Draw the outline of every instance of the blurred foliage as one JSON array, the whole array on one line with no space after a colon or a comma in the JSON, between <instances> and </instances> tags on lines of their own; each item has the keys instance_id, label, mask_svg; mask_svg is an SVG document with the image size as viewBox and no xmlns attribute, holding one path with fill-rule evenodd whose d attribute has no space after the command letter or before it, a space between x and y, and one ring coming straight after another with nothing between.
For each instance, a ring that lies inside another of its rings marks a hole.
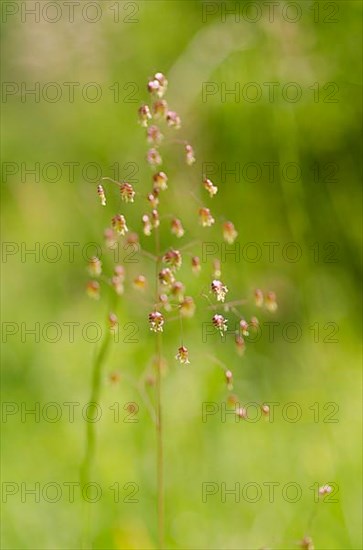
<instances>
[{"instance_id":1,"label":"blurred foliage","mask_svg":"<svg viewBox=\"0 0 363 550\"><path fill-rule=\"evenodd\" d=\"M87 242L101 243L103 231L120 205L116 194L102 210L95 191L97 174L80 170L88 163L97 163L104 176L115 177L113 165L118 164L121 178L127 177L127 163L137 163L137 190L144 194L150 187L150 171L144 162L146 144L135 113L147 96L144 82L159 69L170 78L169 102L182 117L181 139L189 139L195 149L198 163L188 171L177 148L167 151L170 182L162 210L181 216L187 230L181 246L196 239L220 243L220 220L232 219L238 230L240 247L252 242L264 252L257 262L230 259L221 267L232 298L250 298L255 287L276 290L280 307L275 314L257 312L261 322L279 322L273 343L267 333L240 358L231 344L221 344L218 336L202 342L202 323L210 318L199 295L197 316L184 324L184 338L190 348L191 366L180 368L173 359L179 340L179 323L166 328L165 358L169 361L163 384L165 431L167 545L171 548L294 548L304 534L312 535L317 549L361 548L361 437L360 335L361 155L361 3L357 1L332 2L337 22L326 21L330 9L325 2L300 1L301 21L292 24L281 16L286 3L280 1L272 24L266 14L253 24L253 2L147 1L137 2L136 22L123 22L131 7L121 2L100 2L103 17L93 24L78 15L70 24L63 5L62 19L54 24L28 16L22 23L19 12L2 24L2 82L20 85L60 83L63 97L53 103L17 93L2 99L3 162L15 164L19 171L9 176L3 163L2 217L3 241L32 249L53 242L61 244L62 258L53 263L18 253L2 261L2 320L30 327L55 322L63 326L62 338L54 344L17 334L3 338L2 400L19 404L80 402L79 410L88 402L92 360L97 346L82 339L81 328L90 321L104 325L108 302L91 302L83 292L87 278L82 250ZM121 325L137 322L139 343L114 344L105 364L94 480L104 489L101 500L91 506L93 548L156 548L155 453L154 427L128 376L140 376L153 357L153 339L147 327L147 306L130 285L117 310ZM3 424L3 480L26 484L76 481L84 451L86 423L78 411L72 424L62 405L62 419L55 423L12 415ZM65 492L56 504L13 495L3 506L2 548L79 548L83 519L80 498L69 504ZM298 402L303 412L301 421L289 423L277 413L275 422L222 422L219 414L202 423L202 402L222 402L226 396L223 372L209 355L214 355L234 372L236 392L244 402ZM269 503L267 488L259 502L221 502L220 493L202 502L202 482L248 483L280 482L274 503ZM200 231L196 226L196 208L189 191L196 192L205 163L212 163L217 172L211 176L221 190L211 206L218 222L215 229ZM250 102L221 95L222 86L232 90L236 84L257 83L264 92L260 101ZM139 484L138 503L120 503L115 503L109 486L118 481L121 488L129 481ZM339 486L338 503L314 503L311 485L334 482ZM196 280L183 265L182 276L190 292L197 296L210 279L209 265ZM302 497L296 504L284 501L280 488L290 481L302 486ZM86 101L79 90L89 82L100 83L103 97L95 103ZM123 405L132 400L140 404L139 423L124 423ZM285 100L280 90L291 81L301 86L302 97L296 104ZM297 243L303 253L299 262L287 262L281 251L288 242ZM298 323L303 336L296 342L285 341L281 332L286 323ZM138 203L125 207L126 217L137 231L141 227ZM290 182L282 172L287 163L298 163L302 177ZM60 178L54 182L41 169L49 162L62 166ZM325 423L328 402L338 403L337 423ZM203 82L214 82L218 91L203 101ZM255 179L243 169L251 162L261 167L261 177ZM67 99L66 82L78 82L73 103ZM239 162L240 178L221 172L222 162L229 169ZM65 323L78 323L73 343L68 341ZM232 14L223 22L223 6L240 10L240 22ZM267 82L277 82L275 101L268 101ZM277 242L274 261L270 261L265 243ZM39 162L40 176L25 174L22 165L30 168ZM80 243L71 262L65 243ZM113 403L120 402L121 422L114 422ZM111 385L108 374L120 370L121 382ZM319 402L320 418L316 423L310 407ZM332 326L337 324L336 343L327 341ZM278 163L271 181L266 163ZM164 223L161 242L171 242ZM153 266L147 260L141 269L148 275ZM78 163L71 178L66 163ZM321 330L315 342L312 326L317 323ZM323 101L332 90L338 102ZM115 24L115 4L119 7L121 20ZM186 255L202 250L200 241ZM115 83L119 83L119 102L115 102ZM256 308L247 306L246 315L256 314ZM317 82L320 87L318 102L314 101ZM110 266L112 257L103 257L104 264ZM141 267L130 264L132 274Z\"/></svg>"}]
</instances>

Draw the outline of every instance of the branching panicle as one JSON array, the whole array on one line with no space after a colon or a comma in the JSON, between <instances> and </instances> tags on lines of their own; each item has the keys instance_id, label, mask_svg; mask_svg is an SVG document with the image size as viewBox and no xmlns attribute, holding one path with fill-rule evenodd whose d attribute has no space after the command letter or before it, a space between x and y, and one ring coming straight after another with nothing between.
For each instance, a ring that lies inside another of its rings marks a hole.
<instances>
[{"instance_id":1,"label":"branching panicle","mask_svg":"<svg viewBox=\"0 0 363 550\"><path fill-rule=\"evenodd\" d=\"M155 423L157 435L157 468L159 547L164 548L163 426L162 419L162 375L164 360L162 356L162 345L166 327L176 319L180 321L180 340L175 345L174 357L181 366L193 364L193 357L183 340L183 320L194 316L197 305L193 296L186 294L187 282L177 279L177 274L182 265L186 246L178 248L174 241L165 251L160 248L160 232L166 217L171 239L180 241L187 233L183 220L177 213L169 213L165 216L160 216L160 204L163 200L164 194L172 184L168 177L161 148L167 143L169 134L180 129L182 125L180 116L170 108L164 98L168 85L165 75L158 72L146 83L150 102L139 106L138 116L141 127L145 130L145 160L151 169L150 188L142 193L129 182L118 182L107 177L102 178L102 183L118 187L119 197L125 203L131 203L131 208L138 208L139 199L144 198L144 202L138 210L139 228L130 227L124 213L114 213L110 217L111 227L106 228L104 234L106 248L111 251L122 238L125 245L134 246L148 260L154 262L155 285L149 284L144 274L132 275L132 286L135 290L145 292L145 296L154 290L149 307L144 316L155 339L155 374L143 374L140 380L135 383ZM209 322L220 334L223 342L230 333L238 354L243 357L246 347L246 338L251 330L258 330L259 322L253 315L249 323L238 309L246 304L246 299L225 300L230 291L222 277L221 262L217 257L212 261L209 290L199 293L209 301L206 310L214 310L213 315L209 315ZM115 265L113 273L108 276L103 273L102 262L95 256L88 264L88 271L92 278L87 284L87 292L90 297L98 299L102 296L104 285L108 285L116 298L124 294L124 287L128 275L123 265ZM215 200L219 189L209 178L203 176L198 183L203 201L193 192L186 192L185 203L192 197L198 202L198 209L193 208L195 224L202 226L201 231L213 231L218 224L210 209L204 202ZM234 377L232 370L221 361L213 357L213 361L224 370L224 381L227 392L227 403L235 409L235 415L246 419L247 411L239 405L238 397L233 393ZM276 295L272 291L265 293L258 288L254 294L255 305L260 308L264 306L270 313L277 309ZM197 162L193 146L186 140L168 140L172 144L182 144L186 171ZM99 395L102 365L105 355L103 347L96 362L92 396L96 401ZM232 245L238 237L238 233L232 221L222 222L220 229L221 238ZM198 255L193 255L188 263L190 272L199 275L202 270L202 263ZM108 318L108 346L110 335L117 331L119 323L116 314L112 312ZM148 239L154 237L154 253L141 249L139 233ZM95 435L91 430L86 463L88 470L92 461L90 455L94 453ZM100 183L96 189L102 206L107 206L105 187ZM148 396L147 385L155 390L154 404ZM269 407L263 403L261 410L263 415L268 417ZM232 329L232 315L238 318L237 330ZM119 380L119 376L112 375L115 380Z\"/></svg>"}]
</instances>

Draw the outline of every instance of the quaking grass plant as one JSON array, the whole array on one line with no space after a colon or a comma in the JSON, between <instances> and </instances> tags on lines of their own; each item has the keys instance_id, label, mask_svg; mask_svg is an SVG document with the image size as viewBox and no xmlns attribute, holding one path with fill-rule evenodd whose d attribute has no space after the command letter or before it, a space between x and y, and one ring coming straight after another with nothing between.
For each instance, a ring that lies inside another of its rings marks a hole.
<instances>
[{"instance_id":1,"label":"quaking grass plant","mask_svg":"<svg viewBox=\"0 0 363 550\"><path fill-rule=\"evenodd\" d=\"M167 170L163 162L163 147L169 140L169 145L182 147L186 170L196 162L194 150L188 141L165 136L181 128L181 120L177 113L170 109L165 99L168 81L162 73L156 73L147 85L151 103L141 105L138 111L139 122L146 133L146 161L151 169L149 193L136 189L127 181L116 181L107 177L102 178L97 190L101 206L107 207L106 185L118 193L122 203L134 203L134 207L139 209L141 228L130 228L124 212L113 212L110 216L111 226L104 231L105 249L111 249L118 245L136 247L142 260L154 263L154 283L150 285L143 273L132 278L132 287L150 297L150 305L145 314L150 330L155 336L154 372L151 378L143 376L135 383L155 425L157 442L156 455L158 538L158 548L164 548L164 481L162 383L164 361L177 361L182 367L193 363L183 332L184 321L195 314L196 299L186 293L186 284L177 276L182 262L189 258L191 272L196 276L205 266L197 255L182 253L188 247L199 246L200 242L179 246L186 232L182 220L170 213L166 216L160 216L160 205L169 185ZM224 341L226 337L233 339L238 355L243 355L245 348L245 337L249 335L249 331L258 329L258 318L245 319L241 309L246 303L246 299L227 300L229 290L223 281L220 261L216 258L212 261L211 278L208 290L202 288L200 294L204 299L209 321ZM94 359L90 402L98 404L100 400L105 360L113 335L118 329L118 319L114 311L116 300L121 296L127 300L128 294L125 290L128 274L125 265L115 264L112 273L103 273L101 258L95 257L89 262L88 271L92 278L87 282L87 294L98 301L105 294L104 287L111 287L111 303L107 323L109 328ZM216 223L208 204L217 198L218 188L209 178L203 176L198 184L201 188L201 199L193 193L186 194L184 208L190 203L195 212L195 219L205 232ZM96 442L95 423L88 423L85 455L81 470L81 481L83 485L90 482L95 454ZM213 362L224 370L227 403L239 418L246 418L247 412L240 404L238 396L233 393L233 372L219 359L212 355ZM164 329L167 324L178 320L180 324L180 341L175 343L175 357L164 357L163 352ZM264 307L273 312L277 309L275 292L256 289L252 299L258 309ZM232 245L239 234L231 220L222 221L221 236L227 244ZM161 248L160 227L163 223L168 224L170 231L170 246L165 249ZM140 245L140 233L153 241L154 252L143 250ZM154 398L150 399L145 387L146 383L154 389ZM269 406L261 403L262 415L269 416ZM88 528L86 524L84 539L85 546L89 538ZM126 373L121 373L124 378L131 377ZM197 204L195 209L191 197Z\"/></svg>"}]
</instances>

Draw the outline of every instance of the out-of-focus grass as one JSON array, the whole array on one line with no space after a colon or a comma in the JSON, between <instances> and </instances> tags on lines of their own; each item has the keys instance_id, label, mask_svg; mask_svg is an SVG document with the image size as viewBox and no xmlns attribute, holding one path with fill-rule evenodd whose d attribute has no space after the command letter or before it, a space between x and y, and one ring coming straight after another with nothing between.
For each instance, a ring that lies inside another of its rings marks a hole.
<instances>
[{"instance_id":1,"label":"out-of-focus grass","mask_svg":"<svg viewBox=\"0 0 363 550\"><path fill-rule=\"evenodd\" d=\"M221 188L213 210L218 221L226 217L235 221L241 246L254 241L265 252L260 260L223 263L223 274L234 297L250 296L254 287L277 290L280 310L274 315L261 313L261 322L298 323L303 331L299 342L290 343L283 339L280 327L272 344L266 335L240 359L233 348L212 338L203 344L200 324L209 317L202 309L194 320L185 323L185 335L193 363L187 368L178 368L173 359L178 341L178 326L168 328L165 354L171 362L164 383L167 537L169 548L291 548L308 530L318 548L360 548L360 383L360 205L360 139L361 55L356 45L361 34L361 3L340 1L338 23L313 23L309 2L303 2L303 18L298 24L220 21L218 14L202 23L202 2L139 2L139 23L115 25L109 16L92 25L79 20L54 24L14 21L3 25L3 82L101 82L104 96L98 103L88 103L76 94L76 102L38 103L13 97L3 104L3 161L19 163L99 163L104 175L112 175L111 164L138 163L138 190L149 189L149 170L143 165L145 143L134 112L145 97L144 80L158 69L171 76L169 100L183 115L182 137L190 138L199 160L193 178L201 176L202 162L236 164L273 162L300 164L303 177L295 183L278 176L270 183L267 168L257 182L227 176L223 184L220 169L213 178ZM68 343L64 322L104 322L108 304L88 302L83 289L87 277L81 252L76 252L74 262L69 262L63 242L100 242L116 200L101 212L94 188L76 168L73 182L65 169L57 183L16 174L3 182L3 240L34 247L34 243L61 242L63 257L56 264L15 255L3 264L3 322L25 323L27 327L56 321L64 328L58 343L35 342L30 335L23 343L19 332L3 344L3 400L26 404L75 401L87 403L94 345L84 341L78 328L74 343ZM94 477L103 488L102 500L92 506L94 548L155 548L156 533L154 427L141 403L138 424L114 423L112 405L140 399L125 380L113 387L105 377L102 400L103 419L96 425L99 439ZM78 468L84 452L85 422L78 413L71 424L64 413L60 423L21 421L18 414L3 423L3 480L29 484L78 480ZM13 496L3 506L3 548L74 548L80 545L82 514L80 502L68 503L65 490L60 501L52 504ZM202 423L202 402L222 402L225 398L223 373L205 353L214 354L234 371L236 391L244 401L298 402L304 412L301 421L290 424L278 414L274 423L221 422L218 414ZM130 321L140 324L139 344L115 344L107 361L106 374L117 369L129 375L142 372L153 354L153 339L148 330L144 307L136 302L134 293L122 300L118 311L122 325ZM202 102L202 81L225 82L228 89L238 82L298 82L305 93L296 105L285 101L223 102L218 94ZM202 483L246 483L280 482L274 503L269 503L267 489L258 503L221 501L219 494L202 502ZM179 158L174 158L164 208L182 216L191 239L201 234L195 228L195 205L184 197L190 186ZM338 503L314 505L311 484L332 481L339 486ZM138 503L115 503L109 486L115 482L139 484ZM108 87L118 80L121 86L130 81L138 84L137 103L114 102ZM310 85L335 81L339 87L338 103L314 102ZM338 423L324 423L326 409L315 424L311 406L331 402L339 405ZM280 487L288 482L300 483L303 498L294 504L283 500ZM294 241L302 248L302 260L290 264L281 255L282 245ZM338 165L335 181L314 181L313 166ZM209 283L208 271L196 281L185 272L193 292ZM338 324L337 343L322 342L330 332L327 323ZM264 242L278 242L276 260L270 263ZM202 234L207 241L221 240L217 229ZM320 325L319 342L314 342L312 325ZM332 250L338 259L335 264L324 261ZM319 261L315 263L312 246L320 245ZM131 224L137 225L140 218L129 209ZM317 507L319 511L309 527L309 518ZM335 243L332 249L322 249L325 243Z\"/></svg>"}]
</instances>

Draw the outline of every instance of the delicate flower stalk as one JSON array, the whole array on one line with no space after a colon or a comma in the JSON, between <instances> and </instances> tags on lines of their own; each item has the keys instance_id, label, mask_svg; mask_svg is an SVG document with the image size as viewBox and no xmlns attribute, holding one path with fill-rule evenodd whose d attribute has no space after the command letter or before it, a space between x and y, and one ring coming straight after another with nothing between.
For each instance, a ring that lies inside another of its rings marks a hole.
<instances>
[{"instance_id":1,"label":"delicate flower stalk","mask_svg":"<svg viewBox=\"0 0 363 550\"><path fill-rule=\"evenodd\" d=\"M153 178L154 186L153 188L154 192L158 193L160 191L166 190L167 188L167 184L168 180L167 175L163 172L161 171L154 174Z\"/></svg>"},{"instance_id":2,"label":"delicate flower stalk","mask_svg":"<svg viewBox=\"0 0 363 550\"><path fill-rule=\"evenodd\" d=\"M136 288L137 290L141 290L143 291L146 289L147 283L146 277L142 275L139 275L134 279L133 284L134 288Z\"/></svg>"},{"instance_id":3,"label":"delicate flower stalk","mask_svg":"<svg viewBox=\"0 0 363 550\"><path fill-rule=\"evenodd\" d=\"M238 233L235 228L233 223L231 222L225 222L223 225L223 236L225 241L229 244L233 244L236 239L238 235Z\"/></svg>"},{"instance_id":4,"label":"delicate flower stalk","mask_svg":"<svg viewBox=\"0 0 363 550\"><path fill-rule=\"evenodd\" d=\"M223 302L225 301L225 297L228 291L228 288L219 280L216 279L212 281L211 285L211 289L213 293L216 297L218 302L219 301Z\"/></svg>"},{"instance_id":5,"label":"delicate flower stalk","mask_svg":"<svg viewBox=\"0 0 363 550\"><path fill-rule=\"evenodd\" d=\"M258 321L257 317L253 316L254 317L251 317L249 325L250 326L256 329L259 327L259 319Z\"/></svg>"},{"instance_id":6,"label":"delicate flower stalk","mask_svg":"<svg viewBox=\"0 0 363 550\"><path fill-rule=\"evenodd\" d=\"M143 231L146 236L150 236L152 231L152 224L148 215L144 214L142 218L143 227Z\"/></svg>"},{"instance_id":7,"label":"delicate flower stalk","mask_svg":"<svg viewBox=\"0 0 363 550\"><path fill-rule=\"evenodd\" d=\"M195 313L196 307L193 298L189 296L186 296L180 305L180 315L183 317L192 317Z\"/></svg>"},{"instance_id":8,"label":"delicate flower stalk","mask_svg":"<svg viewBox=\"0 0 363 550\"><path fill-rule=\"evenodd\" d=\"M169 110L166 114L166 119L168 126L172 127L176 129L180 129L181 125L181 120L179 116L176 112Z\"/></svg>"},{"instance_id":9,"label":"delicate flower stalk","mask_svg":"<svg viewBox=\"0 0 363 550\"><path fill-rule=\"evenodd\" d=\"M102 206L106 206L106 198L103 186L100 184L97 189L98 195L100 199L101 203Z\"/></svg>"},{"instance_id":10,"label":"delicate flower stalk","mask_svg":"<svg viewBox=\"0 0 363 550\"><path fill-rule=\"evenodd\" d=\"M219 259L214 259L213 262L213 275L216 279L217 278L221 277L221 263Z\"/></svg>"},{"instance_id":11,"label":"delicate flower stalk","mask_svg":"<svg viewBox=\"0 0 363 550\"><path fill-rule=\"evenodd\" d=\"M158 333L156 343L156 379L155 383L156 397L156 423L157 445L157 475L158 497L158 527L159 549L164 550L164 516L165 512L164 495L164 462L163 439L162 401L161 375L162 361L162 344L161 335Z\"/></svg>"},{"instance_id":12,"label":"delicate flower stalk","mask_svg":"<svg viewBox=\"0 0 363 550\"><path fill-rule=\"evenodd\" d=\"M190 364L189 358L189 354L188 350L185 346L181 346L178 350L176 357L180 364Z\"/></svg>"},{"instance_id":13,"label":"delicate flower stalk","mask_svg":"<svg viewBox=\"0 0 363 550\"><path fill-rule=\"evenodd\" d=\"M111 339L111 331L106 331L105 335L100 348L96 355L92 369L92 373L91 392L89 401L89 405L96 408L99 406L101 387L102 373L102 369L109 347ZM82 488L92 481L92 473L96 448L96 424L93 422L87 422L86 435L86 446L84 458L80 470L80 483ZM90 539L89 527L90 523L89 508L84 510L85 517L82 536L84 548L91 548ZM94 413L88 412L92 415Z\"/></svg>"},{"instance_id":14,"label":"delicate flower stalk","mask_svg":"<svg viewBox=\"0 0 363 550\"><path fill-rule=\"evenodd\" d=\"M227 404L231 406L235 406L238 402L238 398L237 395L230 393L227 398Z\"/></svg>"},{"instance_id":15,"label":"delicate flower stalk","mask_svg":"<svg viewBox=\"0 0 363 550\"><path fill-rule=\"evenodd\" d=\"M162 160L161 156L159 152L156 148L151 148L147 153L147 162L152 166L156 166L162 164Z\"/></svg>"},{"instance_id":16,"label":"delicate flower stalk","mask_svg":"<svg viewBox=\"0 0 363 550\"><path fill-rule=\"evenodd\" d=\"M269 311L274 312L276 311L278 306L277 305L276 296L275 292L271 291L269 292L268 292L265 299L265 303L266 307Z\"/></svg>"},{"instance_id":17,"label":"delicate flower stalk","mask_svg":"<svg viewBox=\"0 0 363 550\"><path fill-rule=\"evenodd\" d=\"M150 193L147 198L152 208L155 209L157 208L159 204L159 200L156 194Z\"/></svg>"},{"instance_id":18,"label":"delicate flower stalk","mask_svg":"<svg viewBox=\"0 0 363 550\"><path fill-rule=\"evenodd\" d=\"M138 245L139 243L139 237L137 233L133 232L128 232L125 239L126 243L129 244Z\"/></svg>"},{"instance_id":19,"label":"delicate flower stalk","mask_svg":"<svg viewBox=\"0 0 363 550\"><path fill-rule=\"evenodd\" d=\"M175 277L173 271L169 268L163 268L159 273L159 280L161 284L167 286L171 286L175 281Z\"/></svg>"},{"instance_id":20,"label":"delicate flower stalk","mask_svg":"<svg viewBox=\"0 0 363 550\"><path fill-rule=\"evenodd\" d=\"M223 335L223 333L227 331L228 327L227 324L227 320L221 314L217 314L213 316L212 321L213 325L220 331L221 335Z\"/></svg>"},{"instance_id":21,"label":"delicate flower stalk","mask_svg":"<svg viewBox=\"0 0 363 550\"><path fill-rule=\"evenodd\" d=\"M147 87L149 92L156 95L158 98L162 98L165 94L167 90L168 82L164 74L160 72L157 72L152 79L148 82L148 86Z\"/></svg>"},{"instance_id":22,"label":"delicate flower stalk","mask_svg":"<svg viewBox=\"0 0 363 550\"><path fill-rule=\"evenodd\" d=\"M159 300L160 304L164 309L164 310L169 312L170 311L172 310L172 307L169 301L169 298L167 294L164 293L159 295Z\"/></svg>"},{"instance_id":23,"label":"delicate flower stalk","mask_svg":"<svg viewBox=\"0 0 363 550\"><path fill-rule=\"evenodd\" d=\"M139 109L138 113L139 115L139 121L141 125L141 126L146 127L148 126L148 121L151 120L152 117L148 105L142 105Z\"/></svg>"},{"instance_id":24,"label":"delicate flower stalk","mask_svg":"<svg viewBox=\"0 0 363 550\"><path fill-rule=\"evenodd\" d=\"M124 288L123 279L120 277L116 275L114 275L111 280L111 283L113 288L117 295L121 295L124 294Z\"/></svg>"},{"instance_id":25,"label":"delicate flower stalk","mask_svg":"<svg viewBox=\"0 0 363 550\"><path fill-rule=\"evenodd\" d=\"M225 372L225 376L228 390L231 391L233 388L233 375L231 371L230 370L226 370Z\"/></svg>"},{"instance_id":26,"label":"delicate flower stalk","mask_svg":"<svg viewBox=\"0 0 363 550\"><path fill-rule=\"evenodd\" d=\"M164 475L162 397L162 378L164 361L162 351L164 330L170 321L179 319L181 335L175 358L182 366L190 364L188 347L183 342L183 320L194 316L196 309L194 298L187 295L184 283L175 277L182 264L184 247L178 250L175 244L161 250L159 229L165 217L160 215L159 206L164 192L169 188L168 175L160 167L163 162L162 147L170 132L165 126L177 131L181 126L181 120L177 112L171 109L164 98L169 83L163 73L157 72L147 83L151 108L145 103L138 108L139 123L145 129L146 149L146 161L152 169L150 180L151 188L147 194L137 193L137 197L146 198L147 206L141 219L141 230L146 237L153 236L155 240L155 251L142 250L142 255L155 263L155 294L146 321L155 339L155 372L142 375L143 391L140 391L155 423L157 439L157 475L159 548L164 549ZM213 259L210 293L202 294L209 302L209 309L214 309L212 323L225 341L229 320L218 312L220 304L224 313L238 316L240 330L232 332L238 354L243 356L246 346L243 336L248 336L250 327L257 329L260 323L253 315L249 323L243 319L237 307L246 303L242 300L225 301L229 289L221 280L221 260ZM100 299L100 281L111 288L110 296L115 300L125 293L125 266L116 264L111 275L104 274L102 263L98 257L89 260L88 271L92 278L87 284L87 292L91 298ZM104 231L105 247L112 250L121 240L124 245L137 245L136 252L144 242L133 229L130 233L123 213L112 216L112 226ZM111 336L118 330L119 322L112 306L107 322L106 336L94 363L91 398L97 404L100 392L102 367ZM87 446L81 476L83 482L88 482L95 451L95 428L91 422L87 432ZM134 203L136 195L134 187L129 182L118 182L108 177L103 177L118 186L121 200L127 203ZM271 312L277 309L276 295L271 291L265 295L261 290L255 290L255 302L257 307L265 306ZM186 233L181 218L167 214L165 218L171 219L170 230L173 240L182 238ZM203 228L214 226L215 220L209 208L201 206L195 219ZM196 161L193 147L187 141L173 139L172 143L182 144L186 166L192 166ZM223 239L229 244L233 244L239 234L231 221L225 221L222 227ZM132 274L130 278L131 291L146 291L150 286L145 276ZM247 418L247 410L239 406L237 396L229 393L228 403L235 406L235 414L240 418ZM210 198L214 198L219 189L208 177L203 177L203 186ZM227 391L231 392L233 388L233 375L231 370L223 365ZM197 256L191 256L191 271L197 275L201 270L201 259ZM98 185L97 191L102 206L106 206L106 196L102 185ZM146 391L146 384L155 389L155 399L153 404ZM119 381L119 375L110 374L109 379L112 383ZM261 410L263 415L268 417L268 405L262 405ZM188 177L194 175L192 169ZM122 379L126 376L123 372Z\"/></svg>"},{"instance_id":27,"label":"delicate flower stalk","mask_svg":"<svg viewBox=\"0 0 363 550\"><path fill-rule=\"evenodd\" d=\"M154 332L163 332L164 321L164 317L163 316L160 312L156 311L149 314L150 330Z\"/></svg>"},{"instance_id":28,"label":"delicate flower stalk","mask_svg":"<svg viewBox=\"0 0 363 550\"><path fill-rule=\"evenodd\" d=\"M218 191L218 187L214 185L210 179L206 178L203 181L204 187L208 192L211 198L212 197L216 195Z\"/></svg>"},{"instance_id":29,"label":"delicate flower stalk","mask_svg":"<svg viewBox=\"0 0 363 550\"><path fill-rule=\"evenodd\" d=\"M118 214L112 218L112 226L115 231L120 235L125 235L125 234L128 230L126 223L125 217L122 215Z\"/></svg>"},{"instance_id":30,"label":"delicate flower stalk","mask_svg":"<svg viewBox=\"0 0 363 550\"><path fill-rule=\"evenodd\" d=\"M128 182L123 182L120 186L120 192L122 200L126 202L130 202L132 203L134 202L135 192L131 184L127 183Z\"/></svg>"},{"instance_id":31,"label":"delicate flower stalk","mask_svg":"<svg viewBox=\"0 0 363 550\"><path fill-rule=\"evenodd\" d=\"M182 258L181 254L178 250L172 249L168 250L163 257L163 262L170 266L171 269L175 271L179 269L181 267L182 263Z\"/></svg>"},{"instance_id":32,"label":"delicate flower stalk","mask_svg":"<svg viewBox=\"0 0 363 550\"><path fill-rule=\"evenodd\" d=\"M184 233L184 229L182 223L179 219L175 218L174 217L171 223L171 232L178 238L179 238L183 237Z\"/></svg>"},{"instance_id":33,"label":"delicate flower stalk","mask_svg":"<svg viewBox=\"0 0 363 550\"><path fill-rule=\"evenodd\" d=\"M95 280L90 280L87 284L86 290L89 297L90 297L97 300L100 298L100 286L99 282Z\"/></svg>"},{"instance_id":34,"label":"delicate flower stalk","mask_svg":"<svg viewBox=\"0 0 363 550\"><path fill-rule=\"evenodd\" d=\"M236 335L235 342L237 353L241 356L243 356L245 352L245 348L246 348L245 342L242 336L240 335Z\"/></svg>"},{"instance_id":35,"label":"delicate flower stalk","mask_svg":"<svg viewBox=\"0 0 363 550\"><path fill-rule=\"evenodd\" d=\"M116 265L114 268L114 272L117 277L123 282L125 279L125 268L121 265Z\"/></svg>"},{"instance_id":36,"label":"delicate flower stalk","mask_svg":"<svg viewBox=\"0 0 363 550\"><path fill-rule=\"evenodd\" d=\"M156 100L153 104L152 108L153 114L155 119L165 118L168 110L168 106L166 101L163 99L159 100Z\"/></svg>"},{"instance_id":37,"label":"delicate flower stalk","mask_svg":"<svg viewBox=\"0 0 363 550\"><path fill-rule=\"evenodd\" d=\"M333 489L332 488L332 487L327 484L322 486L318 489L319 496L324 496L331 493Z\"/></svg>"},{"instance_id":38,"label":"delicate flower stalk","mask_svg":"<svg viewBox=\"0 0 363 550\"><path fill-rule=\"evenodd\" d=\"M111 279L111 285L117 295L121 295L124 293L124 289L125 271L124 267L120 265L116 265L114 269L114 274Z\"/></svg>"},{"instance_id":39,"label":"delicate flower stalk","mask_svg":"<svg viewBox=\"0 0 363 550\"><path fill-rule=\"evenodd\" d=\"M185 288L184 284L178 281L177 281L173 283L171 287L171 295L176 298L181 302L184 300L184 296Z\"/></svg>"},{"instance_id":40,"label":"delicate flower stalk","mask_svg":"<svg viewBox=\"0 0 363 550\"><path fill-rule=\"evenodd\" d=\"M118 328L118 320L117 315L111 312L108 317L109 325L109 329L111 333L111 334L115 334L117 332Z\"/></svg>"},{"instance_id":41,"label":"delicate flower stalk","mask_svg":"<svg viewBox=\"0 0 363 550\"><path fill-rule=\"evenodd\" d=\"M187 144L186 143L185 149L186 157L186 161L187 165L192 166L190 165L194 164L196 159L195 158L194 151L191 145Z\"/></svg>"},{"instance_id":42,"label":"delicate flower stalk","mask_svg":"<svg viewBox=\"0 0 363 550\"><path fill-rule=\"evenodd\" d=\"M196 256L193 256L191 261L192 265L192 269L193 273L197 275L200 273L201 269L201 265L200 258Z\"/></svg>"},{"instance_id":43,"label":"delicate flower stalk","mask_svg":"<svg viewBox=\"0 0 363 550\"><path fill-rule=\"evenodd\" d=\"M212 226L215 222L215 221L209 209L205 207L203 207L199 209L199 214L200 224L204 227L208 227Z\"/></svg>"},{"instance_id":44,"label":"delicate flower stalk","mask_svg":"<svg viewBox=\"0 0 363 550\"><path fill-rule=\"evenodd\" d=\"M239 324L241 332L243 336L249 336L249 326L247 321L243 319L241 319Z\"/></svg>"},{"instance_id":45,"label":"delicate flower stalk","mask_svg":"<svg viewBox=\"0 0 363 550\"><path fill-rule=\"evenodd\" d=\"M256 289L254 293L255 299L255 303L257 307L262 307L264 302L264 298L263 293L261 289Z\"/></svg>"},{"instance_id":46,"label":"delicate flower stalk","mask_svg":"<svg viewBox=\"0 0 363 550\"><path fill-rule=\"evenodd\" d=\"M117 238L113 229L111 228L106 228L104 232L104 236L105 244L107 248L113 248L117 243Z\"/></svg>"},{"instance_id":47,"label":"delicate flower stalk","mask_svg":"<svg viewBox=\"0 0 363 550\"><path fill-rule=\"evenodd\" d=\"M160 221L159 214L157 209L153 209L151 213L151 222L152 226L154 229L160 226Z\"/></svg>"},{"instance_id":48,"label":"delicate flower stalk","mask_svg":"<svg viewBox=\"0 0 363 550\"><path fill-rule=\"evenodd\" d=\"M160 130L158 126L153 125L147 128L147 141L151 144L155 145L159 145L162 141L164 136L163 135Z\"/></svg>"},{"instance_id":49,"label":"delicate flower stalk","mask_svg":"<svg viewBox=\"0 0 363 550\"><path fill-rule=\"evenodd\" d=\"M157 493L158 539L160 549L164 550L164 516L165 512L164 495L164 461L163 438L162 400L162 336L161 332L163 331L164 318L160 312L154 312L159 313L156 325L161 329L156 330L156 359L155 366L156 370L155 385L155 400L156 398L155 412L157 447L156 475L157 479ZM160 245L159 228L155 228L155 251L157 260L156 263L156 282L155 286L156 294L156 302L160 295L160 286L159 273L161 270L161 260ZM166 311L169 307L168 298L164 303ZM155 318L150 318L149 314L149 323L155 323ZM155 195L155 177L153 178L154 192ZM158 194L159 189L156 189L156 194Z\"/></svg>"},{"instance_id":50,"label":"delicate flower stalk","mask_svg":"<svg viewBox=\"0 0 363 550\"><path fill-rule=\"evenodd\" d=\"M96 257L92 257L89 262L88 265L88 271L91 276L95 277L99 277L102 273L102 263L99 258Z\"/></svg>"},{"instance_id":51,"label":"delicate flower stalk","mask_svg":"<svg viewBox=\"0 0 363 550\"><path fill-rule=\"evenodd\" d=\"M246 408L242 407L237 407L236 410L236 416L240 417L238 418L246 419L247 417L247 412Z\"/></svg>"}]
</instances>

